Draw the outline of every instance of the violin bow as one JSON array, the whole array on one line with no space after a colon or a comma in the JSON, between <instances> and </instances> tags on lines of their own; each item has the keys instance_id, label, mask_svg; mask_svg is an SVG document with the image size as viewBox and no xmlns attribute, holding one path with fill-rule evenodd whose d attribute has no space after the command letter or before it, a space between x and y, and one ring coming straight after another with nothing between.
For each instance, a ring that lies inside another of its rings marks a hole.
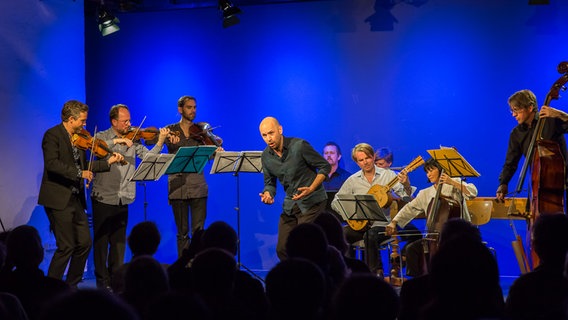
<instances>
[{"instance_id":1,"label":"violin bow","mask_svg":"<svg viewBox=\"0 0 568 320\"><path fill-rule=\"evenodd\" d=\"M88 168L87 169L88 171L92 171L92 168L94 157L95 152L94 151L96 144L96 140L97 126L95 126L92 142L90 155L89 160ZM89 188L90 181L89 183L89 180L86 184L86 188Z\"/></svg>"},{"instance_id":2,"label":"violin bow","mask_svg":"<svg viewBox=\"0 0 568 320\"><path fill-rule=\"evenodd\" d=\"M140 124L137 128L134 133L133 138L134 139L142 127L142 125L144 122L146 118L146 116L144 116Z\"/></svg>"}]
</instances>

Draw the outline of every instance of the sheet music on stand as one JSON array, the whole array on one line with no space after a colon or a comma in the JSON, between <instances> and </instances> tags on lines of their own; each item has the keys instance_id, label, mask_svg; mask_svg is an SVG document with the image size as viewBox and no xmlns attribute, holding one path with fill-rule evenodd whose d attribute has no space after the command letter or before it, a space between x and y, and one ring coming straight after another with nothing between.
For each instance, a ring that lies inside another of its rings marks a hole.
<instances>
[{"instance_id":1,"label":"sheet music on stand","mask_svg":"<svg viewBox=\"0 0 568 320\"><path fill-rule=\"evenodd\" d=\"M200 146L182 147L178 149L172 161L166 170L164 174L189 173L201 173L214 152L217 150L217 146Z\"/></svg>"},{"instance_id":2,"label":"sheet music on stand","mask_svg":"<svg viewBox=\"0 0 568 320\"><path fill-rule=\"evenodd\" d=\"M257 173L262 172L262 166L261 159L262 151L242 151L238 152L230 151L222 151L216 153L213 165L210 172L211 174L220 173L227 173L250 172Z\"/></svg>"},{"instance_id":3,"label":"sheet music on stand","mask_svg":"<svg viewBox=\"0 0 568 320\"><path fill-rule=\"evenodd\" d=\"M455 148L441 147L440 149L430 150L426 150L431 156L434 159L441 165L445 173L452 177L479 177L480 175L465 159L461 154L459 154Z\"/></svg>"},{"instance_id":4,"label":"sheet music on stand","mask_svg":"<svg viewBox=\"0 0 568 320\"><path fill-rule=\"evenodd\" d=\"M374 222L378 221L380 225L386 226L391 221L385 214L384 210L379 206L377 201L372 194L336 194L340 211L338 212L345 221L350 220L368 220Z\"/></svg>"},{"instance_id":5,"label":"sheet music on stand","mask_svg":"<svg viewBox=\"0 0 568 320\"><path fill-rule=\"evenodd\" d=\"M151 153L147 153L133 174L128 181L156 181L163 175L175 156L174 154L169 154L163 153L157 154Z\"/></svg>"}]
</instances>

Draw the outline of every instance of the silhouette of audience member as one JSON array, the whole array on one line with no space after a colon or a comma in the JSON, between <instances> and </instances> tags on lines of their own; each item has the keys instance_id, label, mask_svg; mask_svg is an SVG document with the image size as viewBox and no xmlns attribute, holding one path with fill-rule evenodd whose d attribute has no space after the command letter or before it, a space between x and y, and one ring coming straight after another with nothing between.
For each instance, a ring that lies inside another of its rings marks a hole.
<instances>
[{"instance_id":1,"label":"silhouette of audience member","mask_svg":"<svg viewBox=\"0 0 568 320\"><path fill-rule=\"evenodd\" d=\"M264 288L262 282L247 272L237 268L234 281L233 296L237 304L241 306L249 313L247 319L265 319L268 308L268 303L266 299ZM211 248L218 248L223 249L235 256L238 254L238 236L234 228L224 221L215 221L206 228L201 239L202 251Z\"/></svg>"},{"instance_id":2,"label":"silhouette of audience member","mask_svg":"<svg viewBox=\"0 0 568 320\"><path fill-rule=\"evenodd\" d=\"M149 307L146 316L144 320L161 320L165 319L170 320L184 320L188 319L195 320L213 320L211 312L200 298L193 294L192 294L171 291L158 297Z\"/></svg>"},{"instance_id":3,"label":"silhouette of audience member","mask_svg":"<svg viewBox=\"0 0 568 320\"><path fill-rule=\"evenodd\" d=\"M15 295L8 293L4 292L0 292L0 319L21 320L27 320L29 319L26 312L23 307L19 299Z\"/></svg>"},{"instance_id":4,"label":"silhouette of audience member","mask_svg":"<svg viewBox=\"0 0 568 320\"><path fill-rule=\"evenodd\" d=\"M137 224L133 227L127 240L128 245L132 255L131 260L143 255L153 256L157 251L161 240L161 236L156 224L152 221L145 221ZM113 274L111 280L111 286L112 292L119 294L124 291L124 277L129 264L130 263L125 263L118 268Z\"/></svg>"},{"instance_id":5,"label":"silhouette of audience member","mask_svg":"<svg viewBox=\"0 0 568 320\"><path fill-rule=\"evenodd\" d=\"M233 290L237 271L235 258L232 254L225 250L220 248L211 247L203 250L197 254L191 263L190 270L190 278L191 282L190 286L194 293L203 300L206 306L212 311L214 319L227 319L231 318L246 319L248 314L245 306L239 305L233 294Z\"/></svg>"},{"instance_id":6,"label":"silhouette of audience member","mask_svg":"<svg viewBox=\"0 0 568 320\"><path fill-rule=\"evenodd\" d=\"M0 233L0 270L3 270L5 261L6 259L7 252L6 245L6 239L8 232L4 232Z\"/></svg>"},{"instance_id":7,"label":"silhouette of audience member","mask_svg":"<svg viewBox=\"0 0 568 320\"><path fill-rule=\"evenodd\" d=\"M238 246L238 236L234 228L227 223L223 221L214 221L210 226L205 229L201 239L201 249L214 248L218 248L223 249L235 255L237 254Z\"/></svg>"},{"instance_id":8,"label":"silhouette of audience member","mask_svg":"<svg viewBox=\"0 0 568 320\"><path fill-rule=\"evenodd\" d=\"M169 291L169 281L165 269L157 260L150 256L146 255L142 255L137 257L131 261L125 273L124 291L120 296L131 306L135 309L140 317L144 319L149 306L158 298Z\"/></svg>"},{"instance_id":9,"label":"silhouette of audience member","mask_svg":"<svg viewBox=\"0 0 568 320\"><path fill-rule=\"evenodd\" d=\"M189 267L191 262L194 258L202 249L202 238L204 233L204 229L200 228L193 233L193 237L188 246L182 250L182 254L167 269L171 290L182 292L190 292L190 274Z\"/></svg>"},{"instance_id":10,"label":"silhouette of audience member","mask_svg":"<svg viewBox=\"0 0 568 320\"><path fill-rule=\"evenodd\" d=\"M432 300L424 307L421 318L425 320L444 319L499 319L503 318L504 306L503 296L499 281L499 271L495 258L485 244L471 237L453 237L439 245L438 251L433 255L431 263L430 281L432 296Z\"/></svg>"},{"instance_id":11,"label":"silhouette of audience member","mask_svg":"<svg viewBox=\"0 0 568 320\"><path fill-rule=\"evenodd\" d=\"M332 310L333 319L339 320L350 319L378 319L393 320L397 318L399 307L399 298L393 287L392 287L382 279L370 273L368 274L355 274L346 279L339 288L333 299Z\"/></svg>"},{"instance_id":12,"label":"silhouette of audience member","mask_svg":"<svg viewBox=\"0 0 568 320\"><path fill-rule=\"evenodd\" d=\"M326 287L325 312L327 308L335 291L339 285L349 274L348 270L339 251L333 247L328 245L328 242L324 232L321 227L313 223L304 223L296 226L291 231L286 244L287 256L297 258L304 258L316 264L321 270L324 276L326 283ZM324 314L324 317L328 316Z\"/></svg>"},{"instance_id":13,"label":"silhouette of audience member","mask_svg":"<svg viewBox=\"0 0 568 320\"><path fill-rule=\"evenodd\" d=\"M521 319L567 319L568 280L563 276L565 256L568 251L568 217L564 214L541 214L536 220L533 227L532 240L533 247L540 260L540 264L532 271L522 275L516 279L510 288L506 301L506 316L510 319L516 320Z\"/></svg>"},{"instance_id":14,"label":"silhouette of audience member","mask_svg":"<svg viewBox=\"0 0 568 320\"><path fill-rule=\"evenodd\" d=\"M11 293L17 297L26 311L27 316L31 319L36 319L42 307L51 299L60 294L70 291L71 289L63 280L47 277L39 267L44 257L44 251L38 231L33 226L21 225L12 230L7 237L6 242L6 259L0 282L0 291Z\"/></svg>"},{"instance_id":15,"label":"silhouette of audience member","mask_svg":"<svg viewBox=\"0 0 568 320\"><path fill-rule=\"evenodd\" d=\"M367 265L367 264L360 260L347 256L349 245L345 238L343 226L335 214L325 211L316 218L313 223L321 227L325 234L329 244L334 247L340 252L347 267L350 271L350 273L372 273Z\"/></svg>"},{"instance_id":16,"label":"silhouette of audience member","mask_svg":"<svg viewBox=\"0 0 568 320\"><path fill-rule=\"evenodd\" d=\"M323 319L324 309L326 297L326 282L323 274L320 268L313 262L303 258L290 257L280 262L268 272L265 283L266 287L266 293L269 303L269 320L286 320L290 319L299 320L316 320Z\"/></svg>"},{"instance_id":17,"label":"silhouette of audience member","mask_svg":"<svg viewBox=\"0 0 568 320\"><path fill-rule=\"evenodd\" d=\"M409 279L403 282L400 292L400 300L401 306L399 316L399 320L403 320L418 319L421 309L429 302L432 297L432 291L430 281L432 277L428 274ZM461 219L450 219L443 226L439 239L439 246L441 246L446 242L457 240L464 238L470 239L476 242L482 243L482 238L479 229L468 221ZM500 299L502 300L502 293L500 293Z\"/></svg>"},{"instance_id":18,"label":"silhouette of audience member","mask_svg":"<svg viewBox=\"0 0 568 320\"><path fill-rule=\"evenodd\" d=\"M75 291L59 296L43 310L39 318L41 320L73 320L77 319L86 320L99 320L103 319L112 320L136 320L140 319L134 310L116 296L106 290L90 289L80 289Z\"/></svg>"}]
</instances>

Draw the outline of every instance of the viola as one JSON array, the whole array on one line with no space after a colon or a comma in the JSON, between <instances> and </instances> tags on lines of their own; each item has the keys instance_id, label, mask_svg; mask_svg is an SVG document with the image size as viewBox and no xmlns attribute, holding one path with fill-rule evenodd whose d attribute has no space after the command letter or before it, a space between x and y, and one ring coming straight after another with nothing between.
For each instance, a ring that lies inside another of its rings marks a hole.
<instances>
[{"instance_id":1,"label":"viola","mask_svg":"<svg viewBox=\"0 0 568 320\"><path fill-rule=\"evenodd\" d=\"M94 153L97 157L102 158L106 157L108 155L114 153L108 146L104 140L98 139L93 138L90 134L86 129L82 129L80 133L73 134L72 138L72 142L74 146L82 150L89 150ZM123 164L127 164L129 162L123 160L119 163Z\"/></svg>"},{"instance_id":2,"label":"viola","mask_svg":"<svg viewBox=\"0 0 568 320\"><path fill-rule=\"evenodd\" d=\"M200 142L205 145L214 145L218 147L222 147L223 140L212 132L213 128L211 127L209 123L203 122L199 122L190 126L189 129L190 137Z\"/></svg>"}]
</instances>

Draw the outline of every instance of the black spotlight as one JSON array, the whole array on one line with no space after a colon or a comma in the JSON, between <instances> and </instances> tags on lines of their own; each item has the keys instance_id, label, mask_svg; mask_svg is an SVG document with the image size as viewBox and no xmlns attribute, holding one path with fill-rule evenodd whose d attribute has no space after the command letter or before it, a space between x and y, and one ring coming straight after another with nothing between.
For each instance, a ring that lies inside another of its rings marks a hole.
<instances>
[{"instance_id":1,"label":"black spotlight","mask_svg":"<svg viewBox=\"0 0 568 320\"><path fill-rule=\"evenodd\" d=\"M241 13L242 12L239 8L235 6L228 0L219 0L219 10L221 10L223 19L223 27L225 28L238 24L240 21L238 17L236 15Z\"/></svg>"},{"instance_id":2,"label":"black spotlight","mask_svg":"<svg viewBox=\"0 0 568 320\"><path fill-rule=\"evenodd\" d=\"M100 32L104 36L108 35L120 30L118 24L120 21L106 9L100 6L98 16L98 24Z\"/></svg>"}]
</instances>

